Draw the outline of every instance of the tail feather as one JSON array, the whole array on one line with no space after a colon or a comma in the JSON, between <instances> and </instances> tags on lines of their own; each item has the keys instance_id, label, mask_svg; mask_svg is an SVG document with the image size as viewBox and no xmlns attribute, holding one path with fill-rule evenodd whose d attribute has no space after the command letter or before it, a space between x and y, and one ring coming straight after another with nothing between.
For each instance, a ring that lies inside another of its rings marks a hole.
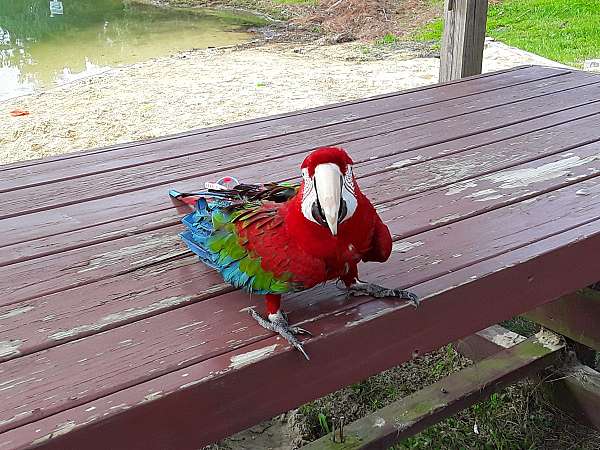
<instances>
[{"instance_id":1,"label":"tail feather","mask_svg":"<svg viewBox=\"0 0 600 450\"><path fill-rule=\"evenodd\" d=\"M191 251L197 255L205 264L214 269L220 270L215 260L215 255L209 251L198 242L197 243L196 239L194 235L191 231L186 231L180 234L181 237Z\"/></svg>"}]
</instances>

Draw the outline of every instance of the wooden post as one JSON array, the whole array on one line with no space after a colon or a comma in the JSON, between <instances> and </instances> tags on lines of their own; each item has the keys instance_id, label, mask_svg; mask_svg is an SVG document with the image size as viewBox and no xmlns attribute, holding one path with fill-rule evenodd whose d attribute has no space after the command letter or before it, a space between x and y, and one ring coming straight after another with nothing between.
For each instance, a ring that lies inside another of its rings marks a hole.
<instances>
[{"instance_id":1,"label":"wooden post","mask_svg":"<svg viewBox=\"0 0 600 450\"><path fill-rule=\"evenodd\" d=\"M439 81L442 82L469 76L480 74L482 69L482 63L486 26L488 0L445 0L444 29L442 42Z\"/></svg>"}]
</instances>

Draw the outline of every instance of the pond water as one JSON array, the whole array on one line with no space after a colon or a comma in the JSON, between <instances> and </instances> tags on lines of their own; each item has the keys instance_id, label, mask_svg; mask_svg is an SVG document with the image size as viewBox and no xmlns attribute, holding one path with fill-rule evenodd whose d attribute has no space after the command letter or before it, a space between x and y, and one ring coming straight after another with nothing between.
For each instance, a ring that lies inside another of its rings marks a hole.
<instances>
[{"instance_id":1,"label":"pond water","mask_svg":"<svg viewBox=\"0 0 600 450\"><path fill-rule=\"evenodd\" d=\"M265 23L262 19L251 15L197 8L189 9L161 8L125 0L0 0L0 100L30 93L40 88L45 88L95 74L116 66L143 61L155 57L168 55L183 50L231 45L249 40L248 27Z\"/></svg>"}]
</instances>

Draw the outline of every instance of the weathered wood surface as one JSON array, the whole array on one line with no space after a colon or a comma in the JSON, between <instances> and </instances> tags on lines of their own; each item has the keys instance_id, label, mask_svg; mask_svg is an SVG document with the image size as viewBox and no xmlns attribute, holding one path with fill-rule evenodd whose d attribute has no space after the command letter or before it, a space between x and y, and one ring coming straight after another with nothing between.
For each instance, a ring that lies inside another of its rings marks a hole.
<instances>
[{"instance_id":1,"label":"weathered wood surface","mask_svg":"<svg viewBox=\"0 0 600 450\"><path fill-rule=\"evenodd\" d=\"M527 313L525 317L559 333L577 342L585 345L600 352L600 329L598 325L598 317L600 317L600 292L590 289L584 289L578 292L573 293L546 305L537 308Z\"/></svg>"},{"instance_id":2,"label":"weathered wood surface","mask_svg":"<svg viewBox=\"0 0 600 450\"><path fill-rule=\"evenodd\" d=\"M344 427L343 437L336 433L335 442L331 433L303 447L306 450L386 450L402 439L413 435L461 410L470 406L509 385L528 375L553 366L559 359L564 346L559 336L549 332L543 332L512 347L500 351L427 387L374 412Z\"/></svg>"},{"instance_id":3,"label":"weathered wood surface","mask_svg":"<svg viewBox=\"0 0 600 450\"><path fill-rule=\"evenodd\" d=\"M445 81L459 79L463 77L481 74L486 29L488 0L444 0L444 26L440 56L440 72L439 81Z\"/></svg>"},{"instance_id":4,"label":"weathered wood surface","mask_svg":"<svg viewBox=\"0 0 600 450\"><path fill-rule=\"evenodd\" d=\"M600 77L566 70L527 68L331 107L168 138L0 168L0 217L0 361L0 444L0 448L19 448L35 441L49 448L80 448L85 443L105 448L194 448L410 358L414 352L428 351L597 281L597 269L585 259L598 254L600 238ZM342 143L353 155L361 187L375 203L394 236L394 251L389 263L363 265L362 277L392 286L410 286L425 299L417 311L395 302L358 297L346 302L343 293L330 285L289 297L284 304L293 322L301 322L316 335L305 344L312 361L305 363L281 341L258 327L241 309L263 302L227 288L218 276L197 263L177 239L178 219L188 209L173 204L166 195L168 188L193 189L226 173L247 181L296 179L301 158L315 145ZM265 375L276 378L271 389L286 395L264 398Z\"/></svg>"}]
</instances>

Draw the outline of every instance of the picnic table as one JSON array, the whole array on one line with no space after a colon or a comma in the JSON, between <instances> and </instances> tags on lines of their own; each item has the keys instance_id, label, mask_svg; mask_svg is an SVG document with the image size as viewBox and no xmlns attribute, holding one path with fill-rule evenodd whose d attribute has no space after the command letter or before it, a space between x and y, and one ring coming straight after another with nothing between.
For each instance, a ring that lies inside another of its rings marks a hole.
<instances>
[{"instance_id":1,"label":"picnic table","mask_svg":"<svg viewBox=\"0 0 600 450\"><path fill-rule=\"evenodd\" d=\"M600 76L573 70L526 66L426 87L139 142L1 166L0 176L0 450L33 447L53 449L198 448L285 411L598 281L600 236ZM313 148L324 145L341 145L353 156L358 183L375 205L394 236L392 256L387 263L362 265L361 278L387 286L410 288L423 299L418 309L395 299L348 298L333 283L287 297L283 303L292 323L299 323L315 335L304 341L310 362L281 339L258 326L244 310L253 305L262 310L262 298L233 290L214 272L199 263L177 236L188 207L168 199L168 189L191 190L229 174L245 182L298 180L301 159Z\"/></svg>"}]
</instances>

